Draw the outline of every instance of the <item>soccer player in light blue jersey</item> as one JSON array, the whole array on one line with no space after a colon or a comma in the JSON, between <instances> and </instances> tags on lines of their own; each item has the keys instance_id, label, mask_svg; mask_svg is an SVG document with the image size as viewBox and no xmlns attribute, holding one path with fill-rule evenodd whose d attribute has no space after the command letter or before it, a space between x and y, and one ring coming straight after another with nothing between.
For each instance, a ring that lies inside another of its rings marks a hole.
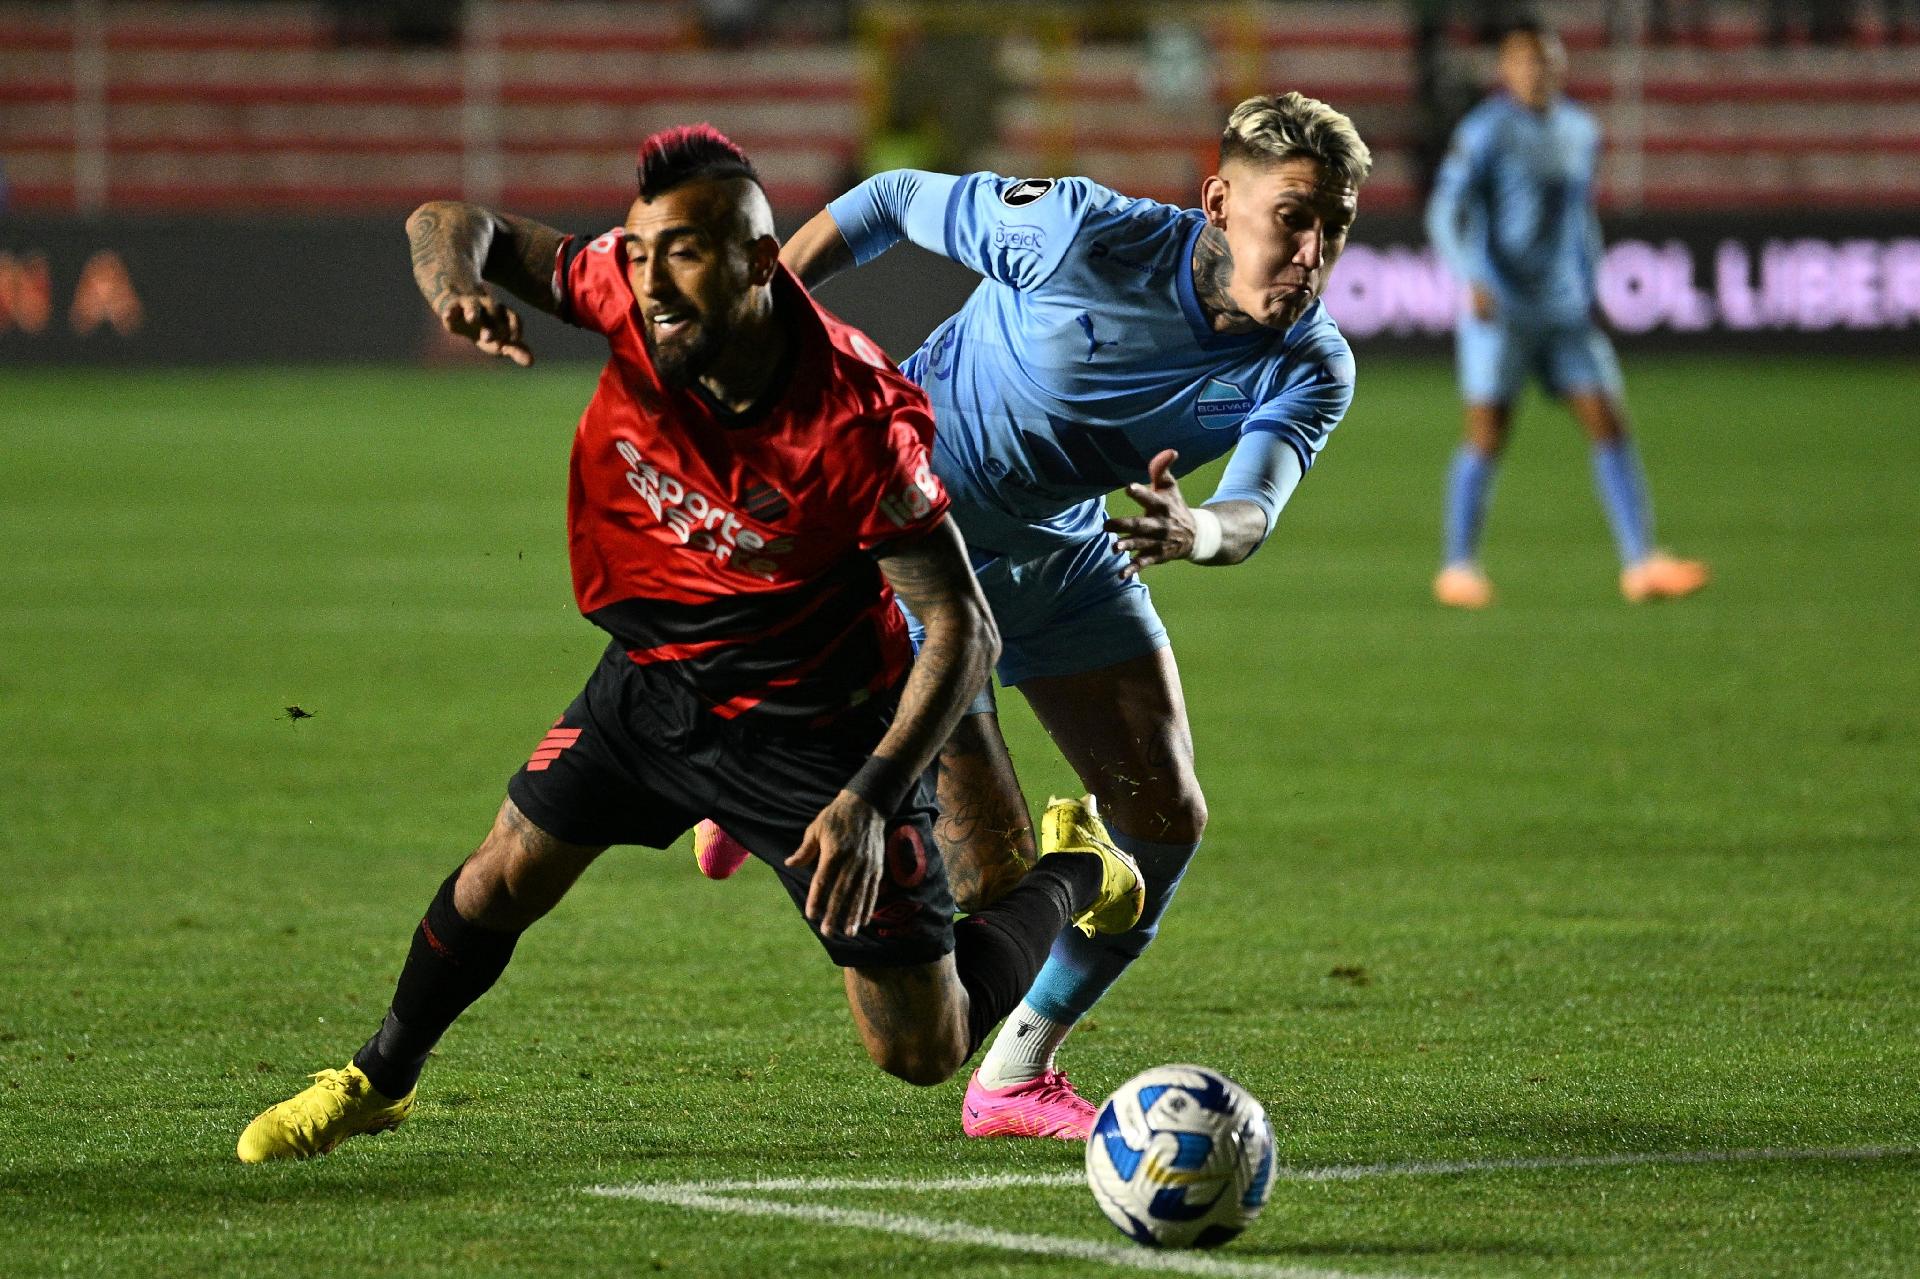
<instances>
[{"instance_id":1,"label":"soccer player in light blue jersey","mask_svg":"<svg viewBox=\"0 0 1920 1279\"><path fill-rule=\"evenodd\" d=\"M1468 289L1456 339L1459 378L1466 407L1466 437L1452 463L1447 483L1443 567L1433 586L1439 603L1479 609L1493 602L1493 589L1478 561L1480 535L1498 461L1509 437L1514 402L1531 377L1565 402L1591 441L1594 478L1620 554L1622 594L1632 602L1689 595L1707 583L1705 565L1663 554L1653 543L1651 509L1638 456L1628 431L1619 366L1610 342L1594 321L1596 275L1603 243L1594 209L1594 183L1602 146L1595 117L1560 93L1566 57L1557 37L1534 23L1511 28L1500 44L1498 67L1505 91L1489 97L1461 121L1427 209L1431 242Z\"/></svg>"},{"instance_id":2,"label":"soccer player in light blue jersey","mask_svg":"<svg viewBox=\"0 0 1920 1279\"><path fill-rule=\"evenodd\" d=\"M1198 210L1127 197L1085 178L1013 178L903 170L880 174L830 204L789 241L781 257L811 286L906 239L975 269L984 279L959 312L937 328L903 368L929 394L937 423L934 460L1003 638L1000 681L1021 691L1148 879L1147 907L1138 927L1118 937L1087 938L1068 930L970 1082L962 1122L968 1134L1085 1138L1094 1112L1056 1067L1055 1052L1075 1024L1146 947L1201 840L1207 817L1175 661L1140 570L1179 559L1214 567L1242 563L1260 546L1352 399L1355 369L1349 346L1319 300L1353 221L1371 157L1348 118L1319 102L1288 94L1248 99L1233 112L1222 137L1219 172L1204 181ZM1032 824L988 694L977 703L941 756L939 838L961 900L1001 892L1033 850ZM1231 455L1217 490L1201 506L1188 503L1178 477L1226 453ZM1104 498L1122 487L1143 507L1139 516L1109 518Z\"/></svg>"}]
</instances>

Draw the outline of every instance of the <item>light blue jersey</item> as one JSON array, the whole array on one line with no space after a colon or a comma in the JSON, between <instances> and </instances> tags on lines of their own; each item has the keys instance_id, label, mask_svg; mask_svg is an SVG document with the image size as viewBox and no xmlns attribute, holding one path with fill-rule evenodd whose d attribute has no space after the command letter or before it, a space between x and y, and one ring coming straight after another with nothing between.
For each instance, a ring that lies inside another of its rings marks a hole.
<instances>
[{"instance_id":1,"label":"light blue jersey","mask_svg":"<svg viewBox=\"0 0 1920 1279\"><path fill-rule=\"evenodd\" d=\"M1436 181L1425 219L1432 244L1460 279L1488 288L1513 322L1584 323L1592 307L1602 240L1592 201L1602 141L1599 126L1590 112L1562 96L1541 113L1501 92L1482 102L1461 121Z\"/></svg>"},{"instance_id":2,"label":"light blue jersey","mask_svg":"<svg viewBox=\"0 0 1920 1279\"><path fill-rule=\"evenodd\" d=\"M1196 297L1190 261L1205 218L1196 211L1124 196L1084 178L1011 179L984 172L959 177L901 169L879 175L832 203L828 210L861 264L904 238L968 266L986 277L959 312L939 327L903 368L930 396L937 424L934 465L955 501L954 516L980 561L1000 556L1016 564L1085 547L1105 519L1104 496L1129 483L1148 481L1148 461L1162 449L1178 449L1180 475L1235 449L1214 500L1252 500L1266 513L1268 529L1352 400L1355 367L1347 342L1318 302L1287 332L1213 333Z\"/></svg>"},{"instance_id":3,"label":"light blue jersey","mask_svg":"<svg viewBox=\"0 0 1920 1279\"><path fill-rule=\"evenodd\" d=\"M1600 151L1600 132L1592 114L1562 96L1540 113L1502 92L1487 99L1461 120L1427 208L1427 227L1434 246L1458 277L1493 293L1495 316L1483 320L1464 307L1456 336L1456 357L1463 398L1473 404L1511 404L1532 379L1557 396L1593 392L1619 397L1622 379L1612 345L1591 319L1602 243L1594 205L1594 182Z\"/></svg>"}]
</instances>

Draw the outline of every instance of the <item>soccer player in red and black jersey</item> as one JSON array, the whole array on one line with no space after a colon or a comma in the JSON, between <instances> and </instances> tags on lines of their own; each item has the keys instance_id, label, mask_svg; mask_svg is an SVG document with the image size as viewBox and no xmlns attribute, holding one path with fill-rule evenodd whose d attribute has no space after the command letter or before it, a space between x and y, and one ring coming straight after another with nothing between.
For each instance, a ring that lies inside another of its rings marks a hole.
<instances>
[{"instance_id":1,"label":"soccer player in red and black jersey","mask_svg":"<svg viewBox=\"0 0 1920 1279\"><path fill-rule=\"evenodd\" d=\"M641 147L638 194L623 224L586 243L528 220L450 201L426 204L409 218L415 277L446 329L520 365L532 362L518 317L485 284L607 338L611 355L573 439L568 514L570 557L580 610L613 638L585 687L514 776L489 835L441 887L417 928L386 1019L350 1064L256 1118L238 1141L244 1162L323 1154L351 1135L394 1127L410 1113L422 1064L444 1031L504 970L520 933L551 909L607 845L667 846L704 816L716 820L773 868L845 977L850 1009L870 1057L887 1072L920 1085L947 1080L1022 996L1065 923L1111 932L1132 925L1142 898L1137 869L1071 804L1051 814L1050 853L1011 894L959 923L931 831L932 789L921 776L986 678L999 643L927 453L933 425L925 398L865 337L820 309L779 262L770 209L747 156L714 130L701 126L658 134ZM927 629L916 660L894 600L897 592Z\"/></svg>"}]
</instances>

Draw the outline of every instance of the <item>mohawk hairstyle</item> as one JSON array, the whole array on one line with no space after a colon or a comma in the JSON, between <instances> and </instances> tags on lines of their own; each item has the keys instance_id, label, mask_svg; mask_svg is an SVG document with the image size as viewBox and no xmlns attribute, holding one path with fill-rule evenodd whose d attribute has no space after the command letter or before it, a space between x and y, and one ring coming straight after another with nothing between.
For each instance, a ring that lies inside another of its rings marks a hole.
<instances>
[{"instance_id":1,"label":"mohawk hairstyle","mask_svg":"<svg viewBox=\"0 0 1920 1279\"><path fill-rule=\"evenodd\" d=\"M639 196L648 201L691 180L744 177L761 186L759 175L743 150L708 123L664 129L646 138L640 146L637 163Z\"/></svg>"}]
</instances>

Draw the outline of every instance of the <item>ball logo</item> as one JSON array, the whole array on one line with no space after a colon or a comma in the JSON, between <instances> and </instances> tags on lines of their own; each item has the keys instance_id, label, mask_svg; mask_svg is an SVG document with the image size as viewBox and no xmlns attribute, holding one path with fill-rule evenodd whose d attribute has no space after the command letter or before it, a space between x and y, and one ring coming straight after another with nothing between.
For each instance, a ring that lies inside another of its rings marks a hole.
<instances>
[{"instance_id":1,"label":"ball logo","mask_svg":"<svg viewBox=\"0 0 1920 1279\"><path fill-rule=\"evenodd\" d=\"M1031 204L1045 196L1056 184L1056 179L1018 179L1002 189L1000 196L1001 202L1009 207L1021 207Z\"/></svg>"}]
</instances>

